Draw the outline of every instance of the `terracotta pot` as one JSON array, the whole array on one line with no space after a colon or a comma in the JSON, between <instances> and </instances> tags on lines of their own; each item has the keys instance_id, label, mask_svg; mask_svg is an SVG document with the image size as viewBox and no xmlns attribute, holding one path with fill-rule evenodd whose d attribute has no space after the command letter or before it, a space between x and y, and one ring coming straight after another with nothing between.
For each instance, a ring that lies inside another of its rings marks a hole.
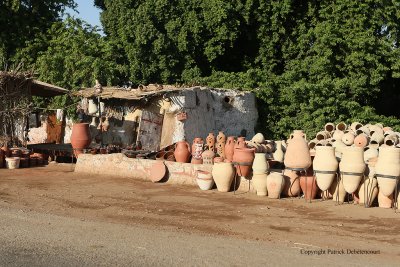
<instances>
[{"instance_id":1,"label":"terracotta pot","mask_svg":"<svg viewBox=\"0 0 400 267\"><path fill-rule=\"evenodd\" d=\"M355 137L353 133L351 132L346 132L348 133L344 133L342 137L342 141L345 145L349 146L353 144L354 142Z\"/></svg>"},{"instance_id":2,"label":"terracotta pot","mask_svg":"<svg viewBox=\"0 0 400 267\"><path fill-rule=\"evenodd\" d=\"M7 168L10 169L18 169L19 167L20 162L20 158L18 157L9 157L5 159Z\"/></svg>"},{"instance_id":3,"label":"terracotta pot","mask_svg":"<svg viewBox=\"0 0 400 267\"><path fill-rule=\"evenodd\" d=\"M341 176L343 180L344 189L345 189L347 193L352 193L356 191L363 177L364 172L366 167L364 160L363 152L364 152L363 148L359 147L348 147L343 150L342 158L339 165L341 173Z\"/></svg>"},{"instance_id":4,"label":"terracotta pot","mask_svg":"<svg viewBox=\"0 0 400 267\"><path fill-rule=\"evenodd\" d=\"M378 191L378 186L377 179L375 178L368 178L364 181L362 182L358 192L359 200L359 204L365 204L366 201L368 201L367 206L371 206L378 194L379 190Z\"/></svg>"},{"instance_id":5,"label":"terracotta pot","mask_svg":"<svg viewBox=\"0 0 400 267\"><path fill-rule=\"evenodd\" d=\"M215 151L215 138L214 133L209 133L209 134L206 139L207 145L209 150L213 151L214 153Z\"/></svg>"},{"instance_id":6,"label":"terracotta pot","mask_svg":"<svg viewBox=\"0 0 400 267\"><path fill-rule=\"evenodd\" d=\"M164 162L160 161L156 161L152 166L151 168L149 177L152 182L155 183L160 181L165 177L167 170L166 166L165 166Z\"/></svg>"},{"instance_id":7,"label":"terracotta pot","mask_svg":"<svg viewBox=\"0 0 400 267\"><path fill-rule=\"evenodd\" d=\"M253 171L253 175L256 174L260 174L267 173L269 170L269 165L266 158L266 154L264 153L255 153L255 155L252 167Z\"/></svg>"},{"instance_id":8,"label":"terracotta pot","mask_svg":"<svg viewBox=\"0 0 400 267\"><path fill-rule=\"evenodd\" d=\"M249 148L235 148L233 158L233 162L237 163L236 167L237 173L239 176L243 177L247 177L250 175L251 169L255 155L255 151L253 147L252 149Z\"/></svg>"},{"instance_id":9,"label":"terracotta pot","mask_svg":"<svg viewBox=\"0 0 400 267\"><path fill-rule=\"evenodd\" d=\"M369 144L369 138L366 134L362 133L358 135L354 138L354 144L355 146L364 148L365 147Z\"/></svg>"},{"instance_id":10,"label":"terracotta pot","mask_svg":"<svg viewBox=\"0 0 400 267\"><path fill-rule=\"evenodd\" d=\"M356 131L360 128L364 126L360 123L358 122L353 122L350 127L353 132L356 133Z\"/></svg>"},{"instance_id":11,"label":"terracotta pot","mask_svg":"<svg viewBox=\"0 0 400 267\"><path fill-rule=\"evenodd\" d=\"M315 199L317 194L318 189L315 177L314 177L312 168L311 168L309 169L308 169L305 176L304 175L300 176L300 186L302 191L304 195L306 200Z\"/></svg>"},{"instance_id":12,"label":"terracotta pot","mask_svg":"<svg viewBox=\"0 0 400 267\"><path fill-rule=\"evenodd\" d=\"M397 180L400 175L400 149L395 147L379 147L379 155L378 160L375 167L376 173L377 178L380 191L384 196L388 196L392 194L395 189L396 183L396 176ZM394 178L385 178L385 176L389 176Z\"/></svg>"},{"instance_id":13,"label":"terracotta pot","mask_svg":"<svg viewBox=\"0 0 400 267\"><path fill-rule=\"evenodd\" d=\"M324 127L325 131L330 132L328 133L333 133L335 129L335 124L331 123L326 123Z\"/></svg>"},{"instance_id":14,"label":"terracotta pot","mask_svg":"<svg viewBox=\"0 0 400 267\"><path fill-rule=\"evenodd\" d=\"M177 163L178 162L185 163L189 162L190 155L190 148L189 144L185 141L180 141L176 143L176 145L174 155Z\"/></svg>"},{"instance_id":15,"label":"terracotta pot","mask_svg":"<svg viewBox=\"0 0 400 267\"><path fill-rule=\"evenodd\" d=\"M246 146L245 137L238 137L237 141L234 148L236 149L237 148L246 148Z\"/></svg>"},{"instance_id":16,"label":"terracotta pot","mask_svg":"<svg viewBox=\"0 0 400 267\"><path fill-rule=\"evenodd\" d=\"M257 174L253 174L252 180L252 184L255 190L256 190L256 194L259 196L267 196L267 176L269 176L265 173L261 173Z\"/></svg>"},{"instance_id":17,"label":"terracotta pot","mask_svg":"<svg viewBox=\"0 0 400 267\"><path fill-rule=\"evenodd\" d=\"M213 164L213 160L215 156L215 153L211 150L205 150L202 154L203 164L207 164L211 165Z\"/></svg>"},{"instance_id":18,"label":"terracotta pot","mask_svg":"<svg viewBox=\"0 0 400 267\"><path fill-rule=\"evenodd\" d=\"M305 135L301 130L295 130L293 134L291 139L289 140L285 155L284 163L286 167L293 168L298 168L305 169L311 166L312 162L311 161L311 157Z\"/></svg>"},{"instance_id":19,"label":"terracotta pot","mask_svg":"<svg viewBox=\"0 0 400 267\"><path fill-rule=\"evenodd\" d=\"M201 190L211 190L214 184L214 181L211 173L207 171L198 170L197 173L196 181L198 185Z\"/></svg>"},{"instance_id":20,"label":"terracotta pot","mask_svg":"<svg viewBox=\"0 0 400 267\"><path fill-rule=\"evenodd\" d=\"M336 130L343 131L345 131L347 129L347 125L343 122L341 122L336 125Z\"/></svg>"},{"instance_id":21,"label":"terracotta pot","mask_svg":"<svg viewBox=\"0 0 400 267\"><path fill-rule=\"evenodd\" d=\"M263 144L265 142L265 138L263 134L261 133L257 133L256 136L255 134L251 140L252 141L259 144Z\"/></svg>"},{"instance_id":22,"label":"terracotta pot","mask_svg":"<svg viewBox=\"0 0 400 267\"><path fill-rule=\"evenodd\" d=\"M298 196L300 192L300 176L299 172L291 170L285 169L284 172L284 176L283 176L285 181L284 186L282 193L284 196L293 197Z\"/></svg>"},{"instance_id":23,"label":"terracotta pot","mask_svg":"<svg viewBox=\"0 0 400 267\"><path fill-rule=\"evenodd\" d=\"M213 178L216 184L218 191L223 192L228 192L230 189L234 176L234 169L232 165L232 163L220 162L219 163L215 163L213 166L212 173Z\"/></svg>"},{"instance_id":24,"label":"terracotta pot","mask_svg":"<svg viewBox=\"0 0 400 267\"><path fill-rule=\"evenodd\" d=\"M394 202L393 195L393 194L386 196L380 192L382 191L380 190L379 189L378 198L378 203L380 208L386 208L388 209L392 207Z\"/></svg>"},{"instance_id":25,"label":"terracotta pot","mask_svg":"<svg viewBox=\"0 0 400 267\"><path fill-rule=\"evenodd\" d=\"M71 144L74 150L74 153L77 158L81 152L82 154L84 148L86 148L90 145L91 141L91 138L89 128L89 124L87 123L77 123L73 125L71 137Z\"/></svg>"},{"instance_id":26,"label":"terracotta pot","mask_svg":"<svg viewBox=\"0 0 400 267\"><path fill-rule=\"evenodd\" d=\"M281 144L285 141L275 141L276 150L275 151L273 154L273 158L275 161L282 162L284 161L284 156L285 154L283 150L283 145Z\"/></svg>"},{"instance_id":27,"label":"terracotta pot","mask_svg":"<svg viewBox=\"0 0 400 267\"><path fill-rule=\"evenodd\" d=\"M284 182L283 174L280 172L271 172L267 177L267 185L268 197L273 199L277 199L280 198L280 195L283 190L285 181Z\"/></svg>"},{"instance_id":28,"label":"terracotta pot","mask_svg":"<svg viewBox=\"0 0 400 267\"><path fill-rule=\"evenodd\" d=\"M335 148L327 146L323 147L323 146L316 147L316 152L315 157L313 161L313 168L315 172L316 180L319 188L324 191L329 189L333 181L336 177L336 172L339 165L335 155ZM332 173L324 173L326 172L334 172Z\"/></svg>"},{"instance_id":29,"label":"terracotta pot","mask_svg":"<svg viewBox=\"0 0 400 267\"><path fill-rule=\"evenodd\" d=\"M229 136L225 145L225 158L232 161L233 159L234 149L235 145L235 141L234 136Z\"/></svg>"}]
</instances>

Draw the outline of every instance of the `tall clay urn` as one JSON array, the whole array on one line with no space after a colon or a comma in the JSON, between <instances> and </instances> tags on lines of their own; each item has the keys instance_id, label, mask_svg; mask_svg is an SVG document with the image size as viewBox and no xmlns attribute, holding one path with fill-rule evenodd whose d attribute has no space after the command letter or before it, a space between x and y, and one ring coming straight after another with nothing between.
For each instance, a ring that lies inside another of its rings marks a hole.
<instances>
[{"instance_id":1,"label":"tall clay urn","mask_svg":"<svg viewBox=\"0 0 400 267\"><path fill-rule=\"evenodd\" d=\"M276 199L280 198L280 195L284 187L284 183L285 183L283 176L284 175L280 172L271 172L267 177L267 185L268 197L271 198Z\"/></svg>"},{"instance_id":2,"label":"tall clay urn","mask_svg":"<svg viewBox=\"0 0 400 267\"><path fill-rule=\"evenodd\" d=\"M400 149L395 147L384 147L379 147L379 156L375 168L380 192L385 196L389 196L394 192L396 185L396 179L399 179L400 173Z\"/></svg>"},{"instance_id":3,"label":"tall clay urn","mask_svg":"<svg viewBox=\"0 0 400 267\"><path fill-rule=\"evenodd\" d=\"M357 190L359 186L365 170L366 166L364 160L364 149L361 147L346 147L343 151L342 157L341 161L339 165L341 173L341 176L343 180L343 185L346 192L351 194Z\"/></svg>"},{"instance_id":4,"label":"tall clay urn","mask_svg":"<svg viewBox=\"0 0 400 267\"><path fill-rule=\"evenodd\" d=\"M90 145L91 141L91 137L88 123L75 123L72 128L71 141L72 148L74 149L74 153L77 158L79 154L83 153L83 149L88 147Z\"/></svg>"},{"instance_id":5,"label":"tall clay urn","mask_svg":"<svg viewBox=\"0 0 400 267\"><path fill-rule=\"evenodd\" d=\"M235 172L232 163L226 162L218 162L213 165L212 174L212 176L214 180L217 187L218 191L223 192L227 192L230 190L231 184L233 180Z\"/></svg>"},{"instance_id":6,"label":"tall clay urn","mask_svg":"<svg viewBox=\"0 0 400 267\"><path fill-rule=\"evenodd\" d=\"M253 174L260 174L267 173L269 169L269 165L266 158L266 154L264 153L255 153L255 155L252 167L253 170Z\"/></svg>"},{"instance_id":7,"label":"tall clay urn","mask_svg":"<svg viewBox=\"0 0 400 267\"><path fill-rule=\"evenodd\" d=\"M315 174L317 183L319 188L324 191L329 189L333 181L336 177L336 173L338 166L338 162L335 155L335 148L328 146L316 146L316 152L315 157L313 163L313 167Z\"/></svg>"},{"instance_id":8,"label":"tall clay urn","mask_svg":"<svg viewBox=\"0 0 400 267\"><path fill-rule=\"evenodd\" d=\"M233 162L235 162L236 166L237 174L242 177L248 177L250 174L253 162L255 155L255 149L253 148L235 148L233 158Z\"/></svg>"},{"instance_id":9,"label":"tall clay urn","mask_svg":"<svg viewBox=\"0 0 400 267\"><path fill-rule=\"evenodd\" d=\"M190 155L190 148L189 144L185 141L182 140L182 141L177 142L176 145L175 149L174 154L176 161L177 162L185 163L189 162Z\"/></svg>"},{"instance_id":10,"label":"tall clay urn","mask_svg":"<svg viewBox=\"0 0 400 267\"><path fill-rule=\"evenodd\" d=\"M235 144L235 137L233 136L229 136L227 139L225 146L225 155L226 159L230 160L231 162L233 159L234 150Z\"/></svg>"},{"instance_id":11,"label":"tall clay urn","mask_svg":"<svg viewBox=\"0 0 400 267\"><path fill-rule=\"evenodd\" d=\"M311 157L304 133L300 130L295 130L291 136L292 137L288 142L288 147L287 145L284 161L285 166L290 168L306 169L312 165Z\"/></svg>"}]
</instances>

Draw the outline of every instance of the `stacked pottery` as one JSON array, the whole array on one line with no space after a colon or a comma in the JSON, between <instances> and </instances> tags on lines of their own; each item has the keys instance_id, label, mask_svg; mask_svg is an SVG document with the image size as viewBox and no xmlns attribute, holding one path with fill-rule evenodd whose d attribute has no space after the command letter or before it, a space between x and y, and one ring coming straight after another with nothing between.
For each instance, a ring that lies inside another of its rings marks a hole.
<instances>
[{"instance_id":1,"label":"stacked pottery","mask_svg":"<svg viewBox=\"0 0 400 267\"><path fill-rule=\"evenodd\" d=\"M87 148L90 145L91 141L91 137L89 129L89 124L87 123L77 123L73 125L71 137L71 144L74 150L74 153L77 158L79 154L83 153L83 149Z\"/></svg>"},{"instance_id":2,"label":"stacked pottery","mask_svg":"<svg viewBox=\"0 0 400 267\"><path fill-rule=\"evenodd\" d=\"M226 136L224 135L222 131L221 130L217 136L217 142L216 144L217 154L221 157L225 159L225 154Z\"/></svg>"},{"instance_id":3,"label":"stacked pottery","mask_svg":"<svg viewBox=\"0 0 400 267\"><path fill-rule=\"evenodd\" d=\"M306 169L310 167L312 163L311 158L310 151L309 153L308 145L305 139L305 134L300 130L295 130L291 136L293 137L288 141L288 145L286 149L284 163L286 167L296 169Z\"/></svg>"},{"instance_id":4,"label":"stacked pottery","mask_svg":"<svg viewBox=\"0 0 400 267\"><path fill-rule=\"evenodd\" d=\"M230 189L234 176L234 169L232 163L226 162L217 162L219 163L214 163L212 171L212 176L214 180L217 187L218 191L223 192L228 192Z\"/></svg>"},{"instance_id":5,"label":"stacked pottery","mask_svg":"<svg viewBox=\"0 0 400 267\"><path fill-rule=\"evenodd\" d=\"M346 192L351 194L356 191L359 186L365 170L365 165L363 153L364 152L363 148L359 147L348 147L343 150L342 158L339 165L343 182L344 188Z\"/></svg>"},{"instance_id":6,"label":"stacked pottery","mask_svg":"<svg viewBox=\"0 0 400 267\"><path fill-rule=\"evenodd\" d=\"M400 173L400 149L395 147L379 147L379 155L378 160L375 167L377 180L379 186L379 190L382 195L387 197L393 194L395 190L396 184L396 180L399 179Z\"/></svg>"},{"instance_id":7,"label":"stacked pottery","mask_svg":"<svg viewBox=\"0 0 400 267\"><path fill-rule=\"evenodd\" d=\"M204 142L202 138L196 138L193 140L192 149L192 158L191 163L194 164L202 164L203 162L202 155Z\"/></svg>"},{"instance_id":8,"label":"stacked pottery","mask_svg":"<svg viewBox=\"0 0 400 267\"><path fill-rule=\"evenodd\" d=\"M231 161L233 161L233 157L235 144L235 137L233 136L229 136L227 139L225 146L225 158Z\"/></svg>"},{"instance_id":9,"label":"stacked pottery","mask_svg":"<svg viewBox=\"0 0 400 267\"><path fill-rule=\"evenodd\" d=\"M214 181L211 173L207 171L198 170L197 173L196 181L198 185L201 190L211 190L214 184Z\"/></svg>"},{"instance_id":10,"label":"stacked pottery","mask_svg":"<svg viewBox=\"0 0 400 267\"><path fill-rule=\"evenodd\" d=\"M247 177L251 174L251 169L255 155L255 149L253 148L242 148L238 147L234 149L233 161L236 165L237 174L242 177Z\"/></svg>"},{"instance_id":11,"label":"stacked pottery","mask_svg":"<svg viewBox=\"0 0 400 267\"><path fill-rule=\"evenodd\" d=\"M284 182L283 174L280 172L272 171L267 177L267 185L268 197L273 199L277 199L280 198L280 195L284 187Z\"/></svg>"},{"instance_id":12,"label":"stacked pottery","mask_svg":"<svg viewBox=\"0 0 400 267\"><path fill-rule=\"evenodd\" d=\"M313 163L313 167L315 174L317 183L319 188L324 191L329 189L333 181L336 177L336 173L338 166L338 162L335 156L335 148L328 146L316 146L316 152L315 157Z\"/></svg>"},{"instance_id":13,"label":"stacked pottery","mask_svg":"<svg viewBox=\"0 0 400 267\"><path fill-rule=\"evenodd\" d=\"M190 147L188 143L185 141L183 140L178 142L177 141L174 153L175 158L176 162L186 163L189 162L190 155L191 155L190 151Z\"/></svg>"},{"instance_id":14,"label":"stacked pottery","mask_svg":"<svg viewBox=\"0 0 400 267\"><path fill-rule=\"evenodd\" d=\"M265 153L255 153L255 156L252 167L253 171L252 183L256 191L257 195L262 196L266 196L267 194L267 173L269 169L269 165L267 161Z\"/></svg>"}]
</instances>

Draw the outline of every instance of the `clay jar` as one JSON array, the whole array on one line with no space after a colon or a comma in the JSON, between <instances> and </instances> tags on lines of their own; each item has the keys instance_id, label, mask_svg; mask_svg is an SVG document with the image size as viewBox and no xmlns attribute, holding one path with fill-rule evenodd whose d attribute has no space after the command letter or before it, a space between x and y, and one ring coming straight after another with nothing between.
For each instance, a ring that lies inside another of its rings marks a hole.
<instances>
[{"instance_id":1,"label":"clay jar","mask_svg":"<svg viewBox=\"0 0 400 267\"><path fill-rule=\"evenodd\" d=\"M282 143L285 141L275 141L276 147L276 149L274 153L273 152L273 157L275 161L282 162L284 161L284 153Z\"/></svg>"},{"instance_id":2,"label":"clay jar","mask_svg":"<svg viewBox=\"0 0 400 267\"><path fill-rule=\"evenodd\" d=\"M202 154L202 158L203 164L207 164L211 165L213 164L214 156L215 158L215 153L211 150L205 150Z\"/></svg>"},{"instance_id":3,"label":"clay jar","mask_svg":"<svg viewBox=\"0 0 400 267\"><path fill-rule=\"evenodd\" d=\"M209 133L209 134L206 139L207 145L209 150L213 151L214 153L215 151L215 138L214 133Z\"/></svg>"},{"instance_id":4,"label":"clay jar","mask_svg":"<svg viewBox=\"0 0 400 267\"><path fill-rule=\"evenodd\" d=\"M355 137L353 133L351 132L346 132L348 133L344 133L342 137L342 141L345 145L349 146L353 144L354 142Z\"/></svg>"},{"instance_id":5,"label":"clay jar","mask_svg":"<svg viewBox=\"0 0 400 267\"><path fill-rule=\"evenodd\" d=\"M202 158L203 146L204 142L202 138L196 138L193 140L192 149L192 158L191 163L194 164L202 164L203 162Z\"/></svg>"},{"instance_id":6,"label":"clay jar","mask_svg":"<svg viewBox=\"0 0 400 267\"><path fill-rule=\"evenodd\" d=\"M313 168L315 172L316 180L319 188L324 191L329 189L333 181L336 177L336 173L338 166L338 162L335 156L335 148L328 146L316 146L316 152L315 157L313 163ZM330 173L324 173L328 171Z\"/></svg>"},{"instance_id":7,"label":"clay jar","mask_svg":"<svg viewBox=\"0 0 400 267\"><path fill-rule=\"evenodd\" d=\"M298 196L300 192L300 177L298 172L296 171L285 169L284 172L284 177L285 183L282 194L285 196L291 197Z\"/></svg>"},{"instance_id":8,"label":"clay jar","mask_svg":"<svg viewBox=\"0 0 400 267\"><path fill-rule=\"evenodd\" d=\"M256 136L255 134L251 140L252 141L259 144L263 144L265 142L265 138L263 134L261 133L257 133Z\"/></svg>"},{"instance_id":9,"label":"clay jar","mask_svg":"<svg viewBox=\"0 0 400 267\"><path fill-rule=\"evenodd\" d=\"M227 139L225 146L225 158L232 161L233 159L234 149L235 145L235 141L234 136L229 136Z\"/></svg>"},{"instance_id":10,"label":"clay jar","mask_svg":"<svg viewBox=\"0 0 400 267\"><path fill-rule=\"evenodd\" d=\"M252 167L253 171L253 174L260 174L267 173L269 169L269 165L267 161L265 153L255 153L255 155Z\"/></svg>"},{"instance_id":11,"label":"clay jar","mask_svg":"<svg viewBox=\"0 0 400 267\"><path fill-rule=\"evenodd\" d=\"M199 170L197 172L197 176L196 181L198 185L201 190L209 190L213 187L214 183L211 172Z\"/></svg>"},{"instance_id":12,"label":"clay jar","mask_svg":"<svg viewBox=\"0 0 400 267\"><path fill-rule=\"evenodd\" d=\"M20 164L20 157L9 157L5 159L6 161L6 165L8 169L18 169Z\"/></svg>"},{"instance_id":13,"label":"clay jar","mask_svg":"<svg viewBox=\"0 0 400 267\"><path fill-rule=\"evenodd\" d=\"M277 199L280 198L280 195L284 187L284 180L283 176L281 172L271 172L267 177L267 185L268 197L273 199Z\"/></svg>"},{"instance_id":14,"label":"clay jar","mask_svg":"<svg viewBox=\"0 0 400 267\"><path fill-rule=\"evenodd\" d=\"M341 176L343 180L344 189L345 189L347 193L352 193L356 191L359 186L365 170L366 166L364 162L364 158L363 154L364 150L360 147L346 147L343 151L342 157L341 161L339 165L341 173Z\"/></svg>"},{"instance_id":15,"label":"clay jar","mask_svg":"<svg viewBox=\"0 0 400 267\"><path fill-rule=\"evenodd\" d=\"M174 154L176 161L177 162L186 163L189 161L190 155L190 149L189 144L185 141L178 141L175 148Z\"/></svg>"},{"instance_id":16,"label":"clay jar","mask_svg":"<svg viewBox=\"0 0 400 267\"><path fill-rule=\"evenodd\" d=\"M74 153L77 158L79 154L83 153L83 149L88 147L90 145L91 141L91 137L89 129L89 124L87 123L77 123L73 125L71 137L71 144L74 150Z\"/></svg>"},{"instance_id":17,"label":"clay jar","mask_svg":"<svg viewBox=\"0 0 400 267\"><path fill-rule=\"evenodd\" d=\"M238 137L237 141L234 147L235 149L238 148L244 148L248 147L246 145L245 137Z\"/></svg>"},{"instance_id":18,"label":"clay jar","mask_svg":"<svg viewBox=\"0 0 400 267\"><path fill-rule=\"evenodd\" d=\"M234 176L234 169L232 163L224 162L218 162L220 163L216 163L213 165L212 174L213 178L217 187L218 191L223 192L228 192L230 189Z\"/></svg>"},{"instance_id":19,"label":"clay jar","mask_svg":"<svg viewBox=\"0 0 400 267\"><path fill-rule=\"evenodd\" d=\"M255 190L256 190L256 194L259 196L266 196L267 194L267 174L265 173L261 173L257 174L253 174L252 180L252 184Z\"/></svg>"},{"instance_id":20,"label":"clay jar","mask_svg":"<svg viewBox=\"0 0 400 267\"><path fill-rule=\"evenodd\" d=\"M233 161L237 164L236 166L237 174L242 177L247 177L250 175L251 169L255 155L255 149L253 148L235 148L233 157Z\"/></svg>"},{"instance_id":21,"label":"clay jar","mask_svg":"<svg viewBox=\"0 0 400 267\"><path fill-rule=\"evenodd\" d=\"M360 147L364 148L365 147L369 144L369 138L366 134L362 133L358 135L354 138L354 145Z\"/></svg>"},{"instance_id":22,"label":"clay jar","mask_svg":"<svg viewBox=\"0 0 400 267\"><path fill-rule=\"evenodd\" d=\"M395 147L379 147L379 156L375 168L380 192L385 196L391 195L395 189L396 185L396 180L400 175L400 149Z\"/></svg>"},{"instance_id":23,"label":"clay jar","mask_svg":"<svg viewBox=\"0 0 400 267\"><path fill-rule=\"evenodd\" d=\"M311 166L312 162L311 163L311 158L307 142L306 143L305 134L300 130L295 130L291 136L293 137L288 141L288 145L286 149L285 157L284 162L285 166L291 168L295 168L306 169Z\"/></svg>"},{"instance_id":24,"label":"clay jar","mask_svg":"<svg viewBox=\"0 0 400 267\"><path fill-rule=\"evenodd\" d=\"M314 177L312 168L311 168L309 169L308 169L305 176L300 176L300 186L304 195L306 200L308 200L315 199L317 194L318 188L317 186L315 177Z\"/></svg>"},{"instance_id":25,"label":"clay jar","mask_svg":"<svg viewBox=\"0 0 400 267\"><path fill-rule=\"evenodd\" d=\"M350 127L351 131L352 130L355 134L359 128L363 127L364 126L360 123L358 122L353 122Z\"/></svg>"}]
</instances>

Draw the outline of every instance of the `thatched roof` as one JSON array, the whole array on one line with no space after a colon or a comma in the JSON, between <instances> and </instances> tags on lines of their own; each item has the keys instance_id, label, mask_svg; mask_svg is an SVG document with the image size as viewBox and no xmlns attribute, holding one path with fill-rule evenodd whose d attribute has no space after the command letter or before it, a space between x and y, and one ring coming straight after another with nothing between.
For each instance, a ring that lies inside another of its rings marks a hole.
<instances>
[{"instance_id":1,"label":"thatched roof","mask_svg":"<svg viewBox=\"0 0 400 267\"><path fill-rule=\"evenodd\" d=\"M32 83L31 90L31 94L35 96L50 97L60 95L68 94L69 92L68 90L54 85L37 80L33 80Z\"/></svg>"}]
</instances>

